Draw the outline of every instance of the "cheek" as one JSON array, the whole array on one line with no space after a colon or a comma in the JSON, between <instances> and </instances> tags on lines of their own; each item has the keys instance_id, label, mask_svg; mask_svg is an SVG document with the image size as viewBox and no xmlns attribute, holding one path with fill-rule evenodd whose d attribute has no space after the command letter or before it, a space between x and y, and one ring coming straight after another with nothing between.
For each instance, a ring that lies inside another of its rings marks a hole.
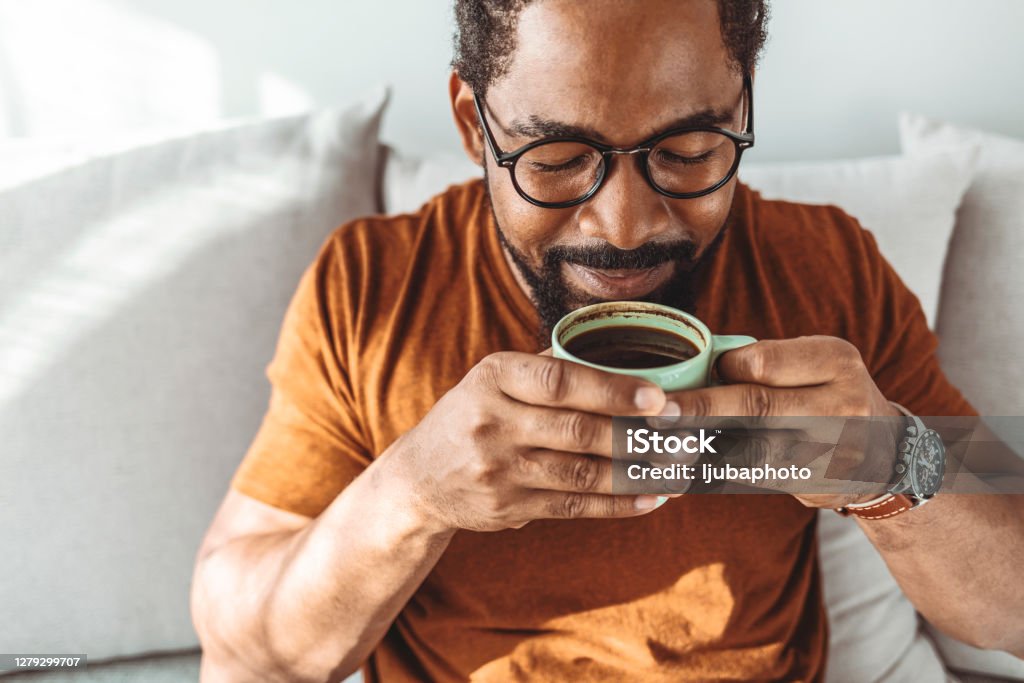
<instances>
[{"instance_id":1,"label":"cheek","mask_svg":"<svg viewBox=\"0 0 1024 683\"><path fill-rule=\"evenodd\" d=\"M735 188L735 179L724 187L713 193L700 198L688 200L671 200L671 210L678 222L685 226L690 235L702 244L705 245L715 238L723 226L729 214L732 205Z\"/></svg>"},{"instance_id":2,"label":"cheek","mask_svg":"<svg viewBox=\"0 0 1024 683\"><path fill-rule=\"evenodd\" d=\"M539 264L546 249L552 245L570 242L569 236L571 232L574 209L547 209L534 206L519 196L512 184L505 169L491 167L489 171L490 195L498 222L507 239L518 249L527 255L535 264Z\"/></svg>"}]
</instances>

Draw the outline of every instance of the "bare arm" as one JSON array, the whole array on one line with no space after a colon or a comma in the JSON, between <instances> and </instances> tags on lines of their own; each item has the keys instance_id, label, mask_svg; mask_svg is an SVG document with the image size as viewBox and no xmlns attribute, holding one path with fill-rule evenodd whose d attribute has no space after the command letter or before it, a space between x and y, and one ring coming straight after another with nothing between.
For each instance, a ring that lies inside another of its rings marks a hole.
<instances>
[{"instance_id":1,"label":"bare arm","mask_svg":"<svg viewBox=\"0 0 1024 683\"><path fill-rule=\"evenodd\" d=\"M302 681L338 681L358 669L443 552L453 533L416 516L404 503L393 482L379 474L387 464L385 455L347 487L317 519L310 520L266 506L237 492L230 493L220 514L249 516L256 505L283 515L307 520L300 528L248 533L201 551L195 574L192 603L194 620L204 646L203 680Z\"/></svg>"},{"instance_id":2,"label":"bare arm","mask_svg":"<svg viewBox=\"0 0 1024 683\"><path fill-rule=\"evenodd\" d=\"M1024 584L1020 580L1020 567L1024 565L1024 495L941 494L923 507L884 520L858 520L915 607L934 624L954 637L987 649L1001 649L1024 657ZM684 415L719 416L746 415L761 417L810 416L882 416L899 414L874 383L856 348L840 339L819 336L759 342L724 354L718 364L719 373L734 384L673 394ZM863 496L848 494L793 494L809 507L833 508L874 498L880 491ZM895 440L883 450L862 455L887 475L894 469L897 446ZM994 435L981 433L979 439L1006 448ZM1011 462L1020 460L1010 452L999 458ZM974 471L1015 472L1001 467Z\"/></svg>"},{"instance_id":3,"label":"bare arm","mask_svg":"<svg viewBox=\"0 0 1024 683\"><path fill-rule=\"evenodd\" d=\"M639 379L605 373L545 356L503 352L487 358L433 408L419 425L401 437L313 520L276 510L232 491L214 523L198 559L193 584L193 618L204 649L203 679L222 681L338 681L354 671L371 652L444 551L456 530L493 531L521 527L535 519L632 517L650 512L659 503L656 496L611 495L611 415L655 415L667 407L663 391Z\"/></svg>"},{"instance_id":4,"label":"bare arm","mask_svg":"<svg viewBox=\"0 0 1024 683\"><path fill-rule=\"evenodd\" d=\"M863 530L882 555L901 588L922 615L950 636L986 649L1000 649L1024 658L1024 583L1020 579L1020 569L1024 564L1024 495L992 493L942 493L923 507L886 519L873 520L857 519ZM983 424L979 422L978 439L993 457L979 471L1008 473L1007 480L1019 481L1020 459ZM968 490L983 491L989 488L960 468L957 488L962 485ZM967 478L976 483L962 484Z\"/></svg>"}]
</instances>

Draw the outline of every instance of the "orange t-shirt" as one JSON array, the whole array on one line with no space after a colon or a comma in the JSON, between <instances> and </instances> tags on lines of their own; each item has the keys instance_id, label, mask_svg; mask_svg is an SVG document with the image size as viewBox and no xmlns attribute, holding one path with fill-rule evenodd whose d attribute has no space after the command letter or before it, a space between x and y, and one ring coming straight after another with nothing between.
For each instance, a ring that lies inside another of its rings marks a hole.
<instances>
[{"instance_id":1,"label":"orange t-shirt","mask_svg":"<svg viewBox=\"0 0 1024 683\"><path fill-rule=\"evenodd\" d=\"M821 680L828 640L816 553L815 512L786 495L701 495L678 498L651 514L626 520L538 520L521 529L492 533L459 532L366 663L368 681L761 680ZM415 425L482 357L502 349L537 353L538 315L504 259L481 180L451 188L411 215L363 218L336 229L303 277L285 319L276 355L267 371L274 390L265 420L231 484L239 491L274 506L314 518L395 439ZM878 251L873 237L839 209L769 201L739 184L728 231L705 271L694 311L714 332L766 339L825 333L854 342L883 393L920 415L972 414L973 410L939 370L935 342L919 304Z\"/></svg>"}]
</instances>

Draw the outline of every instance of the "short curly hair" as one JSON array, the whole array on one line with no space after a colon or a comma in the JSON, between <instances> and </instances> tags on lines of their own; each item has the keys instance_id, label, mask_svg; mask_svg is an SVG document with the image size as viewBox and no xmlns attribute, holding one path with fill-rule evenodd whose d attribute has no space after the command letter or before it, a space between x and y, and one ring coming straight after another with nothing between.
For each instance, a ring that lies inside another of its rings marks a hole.
<instances>
[{"instance_id":1,"label":"short curly hair","mask_svg":"<svg viewBox=\"0 0 1024 683\"><path fill-rule=\"evenodd\" d=\"M516 22L520 13L532 0L455 0L454 11L456 26L454 37L454 57L451 65L474 91L483 96L490 85L508 70L515 47ZM750 73L756 64L767 37L767 23L769 15L768 0L717 0L722 36L734 68L743 73Z\"/></svg>"}]
</instances>

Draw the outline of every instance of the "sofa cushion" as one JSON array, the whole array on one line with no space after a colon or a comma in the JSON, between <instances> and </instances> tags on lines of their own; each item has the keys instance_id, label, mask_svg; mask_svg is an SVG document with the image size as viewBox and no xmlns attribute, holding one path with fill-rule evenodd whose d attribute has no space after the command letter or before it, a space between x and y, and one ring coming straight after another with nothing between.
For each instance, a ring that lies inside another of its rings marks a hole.
<instances>
[{"instance_id":1,"label":"sofa cushion","mask_svg":"<svg viewBox=\"0 0 1024 683\"><path fill-rule=\"evenodd\" d=\"M300 276L329 232L343 221L377 211L378 126L386 95L379 90L349 108L242 124L170 140L94 161L0 192L0 516L9 547L0 566L1 642L8 652L83 652L96 659L197 645L188 609L193 555L266 408L270 388L262 375L274 349L283 313Z\"/></svg>"},{"instance_id":2,"label":"sofa cushion","mask_svg":"<svg viewBox=\"0 0 1024 683\"><path fill-rule=\"evenodd\" d=\"M906 115L901 118L901 143L908 154L915 157L943 148L980 144L979 167L961 205L945 268L938 328L941 341L940 354L947 373L983 415L1024 415L1024 370L1017 341L1024 338L1024 308L1019 304L1024 285L1024 160L1024 141L1003 138Z\"/></svg>"},{"instance_id":3,"label":"sofa cushion","mask_svg":"<svg viewBox=\"0 0 1024 683\"><path fill-rule=\"evenodd\" d=\"M937 329L940 339L939 353L946 373L983 415L991 416L1024 416L1024 375L1019 340L1024 339L1024 309L1019 300L1024 287L1024 175L1024 141L958 127L919 116L903 115L900 122L901 146L911 156L927 154L936 149L975 146L979 148L979 168L962 202L945 267ZM982 651L951 639L933 629L932 635L947 660L959 669L1024 679L1024 661L1005 653ZM1017 444L1023 439L1018 419L990 419L993 429Z\"/></svg>"}]
</instances>

